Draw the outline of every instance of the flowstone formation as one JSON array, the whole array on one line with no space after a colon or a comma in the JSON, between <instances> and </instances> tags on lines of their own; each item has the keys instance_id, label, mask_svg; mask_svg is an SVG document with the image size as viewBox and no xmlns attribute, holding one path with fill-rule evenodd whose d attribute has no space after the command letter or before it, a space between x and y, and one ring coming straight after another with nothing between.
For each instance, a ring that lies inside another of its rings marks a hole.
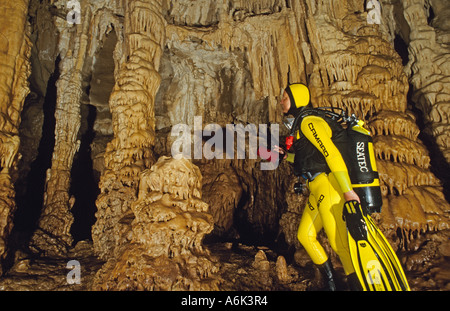
<instances>
[{"instance_id":1,"label":"flowstone formation","mask_svg":"<svg viewBox=\"0 0 450 311\"><path fill-rule=\"evenodd\" d=\"M131 239L129 244L120 246L117 258L108 261L98 273L94 281L94 289L109 290L218 290L220 279L217 275L219 269L218 263L213 261L208 250L203 248L202 243L204 236L212 231L214 226L213 218L209 213L209 206L201 198L202 176L199 169L188 160L161 157L155 165L141 173L138 198L131 206L131 212L128 216L131 220Z\"/></svg>"}]
</instances>

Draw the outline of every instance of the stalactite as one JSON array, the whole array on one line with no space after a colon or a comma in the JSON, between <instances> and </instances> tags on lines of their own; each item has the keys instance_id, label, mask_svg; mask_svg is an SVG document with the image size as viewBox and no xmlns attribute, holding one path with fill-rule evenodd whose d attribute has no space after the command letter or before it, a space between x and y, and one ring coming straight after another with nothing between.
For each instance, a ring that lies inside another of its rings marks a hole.
<instances>
[{"instance_id":1,"label":"stalactite","mask_svg":"<svg viewBox=\"0 0 450 311\"><path fill-rule=\"evenodd\" d=\"M0 23L1 27L0 34L0 137L0 164L1 168L0 179L0 276L3 272L1 261L6 257L8 249L8 240L13 224L13 215L16 208L15 197L12 175L16 170L20 140L18 134L19 125L21 120L20 116L25 98L29 92L28 83L28 77L31 72L29 60L31 52L30 31L30 26L27 20L28 5L30 1L24 0L2 3L2 14L0 14Z\"/></svg>"},{"instance_id":2,"label":"stalactite","mask_svg":"<svg viewBox=\"0 0 450 311\"><path fill-rule=\"evenodd\" d=\"M272 0L262 5L260 1L231 4L227 11L222 7L220 14L221 22L216 26L205 29L187 28L169 24L167 28L167 43L169 47L180 42L184 42L197 38L205 43L207 50L215 47L228 52L244 51L248 62L247 66L252 78L252 88L257 100L268 100L268 115L263 117L264 123L268 117L270 122L280 122L281 118L277 112L277 99L282 88L287 84L289 74L290 81L304 81L306 73L296 68L308 67L311 59L307 38L301 18L295 20L295 15L302 16L305 9L301 3L295 5L296 11L287 10L284 4ZM233 12L241 10L248 12L247 19L233 19ZM275 14L261 15L257 12L266 11L271 12L276 7ZM221 123L220 119L213 122Z\"/></svg>"}]
</instances>

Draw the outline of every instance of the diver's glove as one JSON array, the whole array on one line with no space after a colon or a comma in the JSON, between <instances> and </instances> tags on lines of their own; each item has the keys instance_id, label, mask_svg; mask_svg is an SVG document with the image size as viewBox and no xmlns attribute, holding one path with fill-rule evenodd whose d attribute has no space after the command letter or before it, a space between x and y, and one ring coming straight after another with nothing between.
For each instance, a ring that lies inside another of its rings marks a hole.
<instances>
[{"instance_id":1,"label":"diver's glove","mask_svg":"<svg viewBox=\"0 0 450 311\"><path fill-rule=\"evenodd\" d=\"M356 241L361 240L367 240L367 226L363 216L363 213L359 202L355 200L345 202L343 212L343 218L346 222L347 228L351 235Z\"/></svg>"}]
</instances>

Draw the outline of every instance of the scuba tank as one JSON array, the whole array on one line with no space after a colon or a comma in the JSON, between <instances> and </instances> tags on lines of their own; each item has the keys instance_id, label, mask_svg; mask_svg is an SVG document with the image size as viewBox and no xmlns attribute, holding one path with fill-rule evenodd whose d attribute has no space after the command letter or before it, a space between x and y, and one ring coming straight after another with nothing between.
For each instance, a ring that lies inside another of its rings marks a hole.
<instances>
[{"instance_id":1,"label":"scuba tank","mask_svg":"<svg viewBox=\"0 0 450 311\"><path fill-rule=\"evenodd\" d=\"M347 153L349 161L345 161L348 169L353 189L358 195L360 198L362 206L366 208L369 214L376 212L377 213L381 212L382 202L382 197L373 145L373 141L370 132L363 127L364 122L360 120L355 120L350 122L347 128L347 135L349 139Z\"/></svg>"},{"instance_id":2,"label":"scuba tank","mask_svg":"<svg viewBox=\"0 0 450 311\"><path fill-rule=\"evenodd\" d=\"M342 155L347 167L352 185L353 190L357 193L360 198L362 207L364 207L369 214L376 212L381 212L382 202L382 198L372 138L370 132L363 127L364 123L362 120L358 120L355 115L348 116L343 109L332 107L319 107L321 108L309 109L297 116L290 126L290 135L286 137L286 148L289 150L293 143L296 132L303 118L309 115L318 115L324 117L330 118L340 125L346 122L346 128L345 143L336 143L336 146ZM340 114L334 111L340 109Z\"/></svg>"}]
</instances>

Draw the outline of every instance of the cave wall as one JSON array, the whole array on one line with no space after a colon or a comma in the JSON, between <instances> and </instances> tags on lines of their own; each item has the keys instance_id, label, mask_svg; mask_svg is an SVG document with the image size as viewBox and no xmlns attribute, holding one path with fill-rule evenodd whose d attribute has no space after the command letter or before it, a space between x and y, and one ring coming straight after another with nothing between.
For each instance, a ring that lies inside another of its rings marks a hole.
<instances>
[{"instance_id":1,"label":"cave wall","mask_svg":"<svg viewBox=\"0 0 450 311\"><path fill-rule=\"evenodd\" d=\"M1 28L0 35L1 44L0 57L0 134L0 185L1 189L0 200L0 259L3 260L7 255L9 235L12 229L13 215L16 209L14 182L17 171L17 165L20 154L18 154L20 141L19 134L19 128L21 120L21 112L24 104L25 98L29 92L28 79L31 69L29 60L31 52L30 27L27 18L28 1L17 1L2 4L0 19ZM4 269L0 269L1 275Z\"/></svg>"},{"instance_id":2,"label":"cave wall","mask_svg":"<svg viewBox=\"0 0 450 311\"><path fill-rule=\"evenodd\" d=\"M123 279L119 289L154 288L152 281L139 274L156 266L173 269L173 251L200 254L190 268L191 278L166 280L165 289L215 289L218 284L204 282L217 272L214 262L199 244L206 233L236 238L251 236L267 243L277 239L297 248L296 231L305 197L292 194L293 178L288 164L284 163L275 171L260 171L260 159L192 160L197 168L181 169L180 174L201 174L202 186L195 198L206 202L209 208L200 203L198 208L204 215L189 224L189 231L180 230L179 236L197 233L199 237L179 242L177 234L165 236L182 244L181 250L168 241L166 252L140 263L138 256L157 246L150 243L152 232L165 225L160 218L193 217L185 211L169 213L165 210L176 197L146 200L143 195L159 195L160 189L145 186L149 171L160 156L169 156L174 137L170 135L171 127L180 123L193 126L195 117L201 116L204 124L269 124L283 121L277 105L281 91L289 81L306 83L311 86L313 103L319 106L339 106L362 117L373 132L385 206L379 220L388 236L400 235L398 244L411 248L417 235L449 229L448 204L443 194L442 183L433 172L428 147L419 138L422 129L417 119L417 109L423 112L427 132L436 142L448 164L448 98L448 66L446 48L448 7L439 1L382 1L381 24L369 24L363 1L299 1L263 0L241 1L159 1L83 0L79 25L66 22L69 9L64 1L31 1L29 12L33 22L31 31L27 27L25 10L18 12L17 22L7 24L18 29L3 35L17 45L0 58L7 64L12 55L18 55L15 68L3 71L6 92L1 95L6 123L2 132L2 168L13 166L17 151L20 114L28 90L26 83L29 76L33 96L29 96L22 114L25 120L43 119L38 107L48 104L48 86L55 77L54 145L45 178L42 208L29 248L39 254L58 255L65 254L75 241L72 231L77 195L73 189L75 164L84 147L92 162L92 172L98 185L91 236L96 254L107 262L97 276L96 285L99 289L111 288L111 279ZM7 241L14 212L14 190L3 170L5 181L2 240ZM31 187L23 180L38 152L38 146L20 146L23 153L21 187ZM396 35L402 37L409 50L407 66L395 48ZM22 124L21 141L38 139L46 133L26 133L31 125ZM144 210L153 208L165 211L149 216ZM144 267L128 270L122 268L138 262ZM125 280L134 273L140 275L129 284ZM168 178L164 187L170 188L175 179ZM86 144L86 132L94 138ZM143 232L144 223L154 229ZM86 111L94 111L90 122ZM207 267L203 274L198 269Z\"/></svg>"},{"instance_id":3,"label":"cave wall","mask_svg":"<svg viewBox=\"0 0 450 311\"><path fill-rule=\"evenodd\" d=\"M450 157L449 148L450 144L449 131L450 96L448 88L450 67L449 58L449 45L450 39L448 34L450 29L449 19L450 9L446 1L433 0L429 1L407 1L400 4L404 10L403 16L410 31L404 35L404 40L408 43L409 61L405 69L409 77L412 90L412 99L415 103L415 107L421 111L422 135L432 155L434 167L432 171L444 181L447 190L450 181L448 176ZM444 190L448 199L449 191Z\"/></svg>"},{"instance_id":4,"label":"cave wall","mask_svg":"<svg viewBox=\"0 0 450 311\"><path fill-rule=\"evenodd\" d=\"M425 130L433 138L447 161L450 159L448 122L449 114L449 102L448 79L450 69L449 60L449 50L448 45L450 41L448 34L450 27L448 20L450 9L445 1L431 0L433 1L407 1L403 3L405 21L409 27L409 35L404 39L409 43L408 48L410 59L407 68L413 88L413 99L424 115Z\"/></svg>"}]
</instances>

